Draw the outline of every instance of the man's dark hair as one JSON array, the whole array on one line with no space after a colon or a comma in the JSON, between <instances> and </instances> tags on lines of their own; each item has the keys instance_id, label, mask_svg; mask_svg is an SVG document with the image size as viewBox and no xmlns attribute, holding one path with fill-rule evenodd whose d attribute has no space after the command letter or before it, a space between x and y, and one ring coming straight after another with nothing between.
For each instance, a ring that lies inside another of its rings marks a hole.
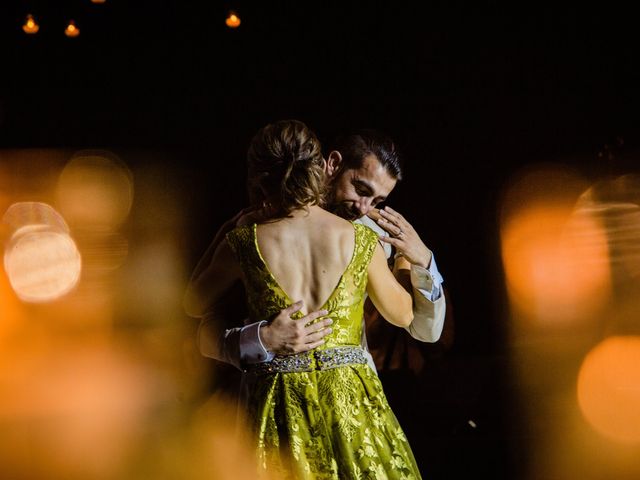
<instances>
[{"instance_id":1,"label":"man's dark hair","mask_svg":"<svg viewBox=\"0 0 640 480\"><path fill-rule=\"evenodd\" d=\"M360 129L338 137L334 142L332 150L338 150L342 156L342 169L357 169L361 167L365 157L371 154L375 155L380 163L394 179L398 181L402 179L402 163L400 155L393 140L382 132L372 129Z\"/></svg>"}]
</instances>

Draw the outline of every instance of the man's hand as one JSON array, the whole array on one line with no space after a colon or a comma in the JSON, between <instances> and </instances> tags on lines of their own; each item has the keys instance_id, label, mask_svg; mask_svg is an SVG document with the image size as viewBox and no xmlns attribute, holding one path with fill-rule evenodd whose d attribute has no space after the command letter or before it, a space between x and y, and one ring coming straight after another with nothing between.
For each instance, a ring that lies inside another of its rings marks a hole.
<instances>
[{"instance_id":1,"label":"man's hand","mask_svg":"<svg viewBox=\"0 0 640 480\"><path fill-rule=\"evenodd\" d=\"M333 321L329 317L313 323L316 319L327 315L328 310L321 310L310 313L299 319L292 319L291 315L302 308L304 302L300 301L283 310L270 322L260 327L260 336L263 344L268 351L280 355L291 355L311 350L323 344L325 336L333 332L329 326Z\"/></svg>"},{"instance_id":2,"label":"man's hand","mask_svg":"<svg viewBox=\"0 0 640 480\"><path fill-rule=\"evenodd\" d=\"M426 268L430 265L432 254L423 242L410 223L399 213L387 206L383 209L374 209L367 215L377 222L391 236L381 236L380 240L395 247L397 252L406 259L409 263Z\"/></svg>"}]
</instances>

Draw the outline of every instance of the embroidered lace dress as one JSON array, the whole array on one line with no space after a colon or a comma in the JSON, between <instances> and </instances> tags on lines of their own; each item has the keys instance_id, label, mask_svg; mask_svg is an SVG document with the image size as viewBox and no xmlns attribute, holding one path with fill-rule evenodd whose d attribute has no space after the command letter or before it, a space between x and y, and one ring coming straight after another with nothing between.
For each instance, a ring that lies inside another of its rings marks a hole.
<instances>
[{"instance_id":1,"label":"embroidered lace dress","mask_svg":"<svg viewBox=\"0 0 640 480\"><path fill-rule=\"evenodd\" d=\"M260 467L285 478L302 479L421 479L420 473L407 440L387 401L378 376L359 358L363 311L368 269L377 241L376 232L361 224L353 224L355 231L355 246L352 258L332 293L323 306L333 320L332 331L315 353L300 355L298 359L277 356L274 362L282 360L284 367L271 373L263 364L261 370L249 371L244 375L252 376L247 397L247 415L256 440L256 449ZM226 237L241 264L245 277L248 304L251 321L269 318L293 303L274 278L260 252L255 224L235 228ZM324 353L329 360L329 368L323 367L318 355ZM334 352L349 352L347 360ZM310 371L299 371L299 360L304 364L302 368ZM302 312L296 312L294 318L303 317Z\"/></svg>"}]
</instances>

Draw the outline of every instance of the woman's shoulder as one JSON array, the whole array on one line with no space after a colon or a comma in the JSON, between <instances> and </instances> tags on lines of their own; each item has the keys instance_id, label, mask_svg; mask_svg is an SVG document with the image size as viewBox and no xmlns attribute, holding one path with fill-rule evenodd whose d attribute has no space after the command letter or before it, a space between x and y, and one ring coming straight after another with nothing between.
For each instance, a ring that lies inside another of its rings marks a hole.
<instances>
[{"instance_id":1,"label":"woman's shoulder","mask_svg":"<svg viewBox=\"0 0 640 480\"><path fill-rule=\"evenodd\" d=\"M353 222L344 219L330 212L325 212L321 221L317 224L317 228L319 228L324 232L327 237L353 238L354 232L354 226Z\"/></svg>"},{"instance_id":2,"label":"woman's shoulder","mask_svg":"<svg viewBox=\"0 0 640 480\"><path fill-rule=\"evenodd\" d=\"M240 249L251 243L253 239L254 223L238 224L225 234L225 238L232 250L237 252Z\"/></svg>"},{"instance_id":3,"label":"woman's shoulder","mask_svg":"<svg viewBox=\"0 0 640 480\"><path fill-rule=\"evenodd\" d=\"M368 224L364 223L361 219L355 220L347 220L332 213L326 211L323 227L332 232L339 234L350 236L355 232L356 237L361 238L366 238L368 242L372 239L378 240L378 232ZM372 222L374 226L376 226L374 222Z\"/></svg>"},{"instance_id":4,"label":"woman's shoulder","mask_svg":"<svg viewBox=\"0 0 640 480\"><path fill-rule=\"evenodd\" d=\"M361 222L354 221L352 222L357 234L370 240L372 239L377 241L379 236L379 232L375 230L372 226Z\"/></svg>"}]
</instances>

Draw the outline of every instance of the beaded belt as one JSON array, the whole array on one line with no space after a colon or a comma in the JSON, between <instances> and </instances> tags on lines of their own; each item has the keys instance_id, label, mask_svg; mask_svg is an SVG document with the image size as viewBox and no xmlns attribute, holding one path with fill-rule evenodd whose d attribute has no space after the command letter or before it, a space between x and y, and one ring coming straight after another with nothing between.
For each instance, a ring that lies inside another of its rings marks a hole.
<instances>
[{"instance_id":1,"label":"beaded belt","mask_svg":"<svg viewBox=\"0 0 640 480\"><path fill-rule=\"evenodd\" d=\"M346 347L338 347L312 351L293 355L277 356L270 362L259 363L249 365L244 372L258 374L308 372L316 370L325 370L351 364L367 364L367 359L366 355L362 347L348 346Z\"/></svg>"}]
</instances>

